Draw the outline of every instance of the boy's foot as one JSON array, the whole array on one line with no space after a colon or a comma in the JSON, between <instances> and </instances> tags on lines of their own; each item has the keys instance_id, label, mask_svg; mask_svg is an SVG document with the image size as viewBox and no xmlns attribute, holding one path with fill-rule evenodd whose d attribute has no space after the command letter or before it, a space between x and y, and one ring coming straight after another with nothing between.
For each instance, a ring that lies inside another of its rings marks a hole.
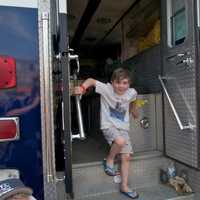
<instances>
[{"instance_id":1,"label":"boy's foot","mask_svg":"<svg viewBox=\"0 0 200 200\"><path fill-rule=\"evenodd\" d=\"M116 171L115 171L114 167L109 166L107 163L106 159L103 160L103 165L105 173L110 176L115 176L116 175Z\"/></svg>"},{"instance_id":2,"label":"boy's foot","mask_svg":"<svg viewBox=\"0 0 200 200\"><path fill-rule=\"evenodd\" d=\"M135 191L129 190L127 192L120 190L121 194L122 194L132 199L136 199L139 198L139 194Z\"/></svg>"}]
</instances>

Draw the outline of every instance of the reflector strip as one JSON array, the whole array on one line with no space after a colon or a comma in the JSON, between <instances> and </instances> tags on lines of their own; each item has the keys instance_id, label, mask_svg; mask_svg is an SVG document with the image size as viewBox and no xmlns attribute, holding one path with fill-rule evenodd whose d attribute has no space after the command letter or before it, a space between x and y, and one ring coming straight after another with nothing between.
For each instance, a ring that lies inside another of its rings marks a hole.
<instances>
[{"instance_id":1,"label":"reflector strip","mask_svg":"<svg viewBox=\"0 0 200 200\"><path fill-rule=\"evenodd\" d=\"M0 55L0 89L2 89L11 88L16 86L16 63L15 59L9 56L4 56Z\"/></svg>"},{"instance_id":2,"label":"reflector strip","mask_svg":"<svg viewBox=\"0 0 200 200\"><path fill-rule=\"evenodd\" d=\"M17 140L19 139L19 118L17 117L11 117L7 118L0 118L0 142L6 141Z\"/></svg>"}]
</instances>

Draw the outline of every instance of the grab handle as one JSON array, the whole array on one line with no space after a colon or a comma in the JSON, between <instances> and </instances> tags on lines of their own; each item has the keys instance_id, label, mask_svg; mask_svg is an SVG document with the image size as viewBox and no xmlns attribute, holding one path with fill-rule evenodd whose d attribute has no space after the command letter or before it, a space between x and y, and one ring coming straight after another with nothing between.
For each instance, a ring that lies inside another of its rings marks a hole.
<instances>
[{"instance_id":1,"label":"grab handle","mask_svg":"<svg viewBox=\"0 0 200 200\"><path fill-rule=\"evenodd\" d=\"M74 135L73 133L72 136L72 140L76 138L79 139L84 140L85 138L85 134L83 124L82 112L81 108L80 97L81 99L80 95L76 95L75 98L76 107L77 113L78 123L79 129L79 133ZM71 60L75 60L77 65L77 69L74 73L73 77L74 81L77 80L77 74L79 73L80 69L79 59L78 55L71 55L69 52L69 59Z\"/></svg>"},{"instance_id":2,"label":"grab handle","mask_svg":"<svg viewBox=\"0 0 200 200\"><path fill-rule=\"evenodd\" d=\"M193 125L189 122L188 125L186 125L184 126L181 121L179 116L171 99L168 92L166 87L163 81L163 79L166 79L166 77L161 77L159 74L158 78L160 82L166 96L172 110L178 124L180 129L183 130L189 129L193 130L195 126Z\"/></svg>"},{"instance_id":3,"label":"grab handle","mask_svg":"<svg viewBox=\"0 0 200 200\"><path fill-rule=\"evenodd\" d=\"M55 164L55 158L54 151L55 153L54 144L54 134L53 129L54 131L53 118L53 110L52 112L53 100L52 92L52 67L50 63L50 57L49 36L49 13L44 12L43 14L42 12L42 30L43 52L43 61L41 71L41 83L39 84L43 85L41 92L42 103L41 104L42 113L41 111L42 119L42 132L44 132L43 136L44 146L44 159L46 162L45 174L46 174L47 183L54 183L56 179Z\"/></svg>"}]
</instances>

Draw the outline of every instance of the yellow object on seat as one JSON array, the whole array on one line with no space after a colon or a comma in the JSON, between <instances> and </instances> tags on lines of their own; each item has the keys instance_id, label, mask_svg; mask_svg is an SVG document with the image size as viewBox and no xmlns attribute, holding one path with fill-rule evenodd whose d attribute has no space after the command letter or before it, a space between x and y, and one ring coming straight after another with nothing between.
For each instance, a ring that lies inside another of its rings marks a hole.
<instances>
[{"instance_id":1,"label":"yellow object on seat","mask_svg":"<svg viewBox=\"0 0 200 200\"><path fill-rule=\"evenodd\" d=\"M133 102L135 103L137 107L141 108L142 107L147 103L149 102L145 99L137 99Z\"/></svg>"},{"instance_id":2,"label":"yellow object on seat","mask_svg":"<svg viewBox=\"0 0 200 200\"><path fill-rule=\"evenodd\" d=\"M138 51L141 52L148 48L153 47L151 46L155 46L155 45L160 43L160 20L157 20L154 25L152 29L148 34L146 37L141 37L139 38L138 47Z\"/></svg>"}]
</instances>

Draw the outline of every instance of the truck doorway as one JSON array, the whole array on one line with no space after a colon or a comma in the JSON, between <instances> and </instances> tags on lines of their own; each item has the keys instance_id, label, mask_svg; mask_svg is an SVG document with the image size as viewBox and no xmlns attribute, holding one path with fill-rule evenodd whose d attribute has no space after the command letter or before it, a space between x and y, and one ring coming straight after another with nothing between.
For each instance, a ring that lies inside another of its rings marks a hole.
<instances>
[{"instance_id":1,"label":"truck doorway","mask_svg":"<svg viewBox=\"0 0 200 200\"><path fill-rule=\"evenodd\" d=\"M78 75L78 80L73 81L74 63L71 63L70 69L71 73L71 78L70 83L72 88L86 79L90 77L94 78L103 82L109 82L112 74L113 70L119 67L124 67L130 70L133 82L133 87L135 87L139 94L144 95L139 98L143 99L148 98L152 105L146 109L152 110L152 117L148 112L146 117L150 118L151 127L147 130L141 129L142 133L140 137L135 138L136 152L143 152L156 149L156 137L152 131L156 129L155 120L156 115L154 111L155 101L153 104L154 95L149 95L160 91L159 83L156 76L161 72L160 47L160 1L127 1L122 4L119 2L117 3L101 1L93 1L83 2L78 0L76 1L69 1L69 13L68 17L69 23L69 34L70 48L74 49L74 52L79 55L80 63L80 71ZM90 89L82 98L81 103L84 129L86 133L86 139L82 141L75 138L72 143L72 163L76 164L98 162L103 160L107 154L109 149L100 129L100 96L94 92L94 89ZM75 98L71 95L71 124L72 134L76 134L79 130L77 121L77 112L75 102ZM137 143L140 139L144 137L145 132L151 132L142 143ZM138 121L136 125L132 119L132 126L140 126ZM149 62L151 62L151 69L148 68ZM146 74L141 74L144 69Z\"/></svg>"},{"instance_id":2,"label":"truck doorway","mask_svg":"<svg viewBox=\"0 0 200 200\"><path fill-rule=\"evenodd\" d=\"M139 180L146 180L142 183L134 182L137 179L132 179L133 183L140 187L144 186L144 182L148 185L160 184L156 182L158 173L157 169L161 167L161 163L166 167L172 160L180 164L185 164L191 167L198 168L199 164L198 150L199 144L197 135L198 131L194 127L197 118L196 107L196 75L194 75L196 49L195 45L195 22L194 18L195 14L194 7L189 5L195 5L193 0L189 2L183 1L169 0L165 2L155 0L149 1L141 0L117 2L109 1L92 1L85 2L78 0L69 1L69 12L68 16L69 24L69 42L75 53L79 55L80 63L80 70L76 80L73 80L74 65L73 61L70 66L70 87L73 91L74 86L79 85L86 79L90 77L94 78L103 82L109 82L113 70L119 67L127 68L130 70L134 88L138 91L138 95L140 110L140 117L138 121L131 118L130 125L130 134L135 154L136 166L136 172L135 177L140 177ZM72 140L72 168L74 188L77 198L96 194L109 192L114 189L110 187L104 188L102 182L106 182L101 165L103 158L107 155L109 148L102 135L100 128L100 118L99 114L100 106L99 97L92 88L87 94L82 97L81 102L82 113L84 129L86 134L86 139L82 141L77 139ZM79 130L77 122L77 114L74 97L71 94L71 133L73 137ZM179 123L180 119L186 129L180 130ZM169 94L174 104L172 106L168 98ZM97 176L101 174L97 180L91 176L95 174ZM150 181L145 178L153 174ZM192 120L188 127L188 119ZM164 95L167 86L168 93ZM84 180L89 180L86 186ZM150 172L148 167L154 169ZM184 87L179 83L184 83ZM134 172L134 167L130 169ZM176 112L173 111L175 106ZM94 187L98 185L98 189Z\"/></svg>"}]
</instances>

